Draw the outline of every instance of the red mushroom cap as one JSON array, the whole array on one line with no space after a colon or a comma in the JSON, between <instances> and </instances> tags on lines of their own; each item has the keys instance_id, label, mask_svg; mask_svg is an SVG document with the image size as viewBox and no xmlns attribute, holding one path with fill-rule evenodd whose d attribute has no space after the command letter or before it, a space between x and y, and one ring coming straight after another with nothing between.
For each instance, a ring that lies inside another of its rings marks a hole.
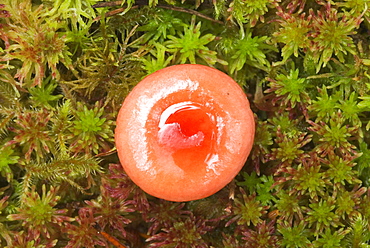
<instances>
[{"instance_id":1,"label":"red mushroom cap","mask_svg":"<svg viewBox=\"0 0 370 248\"><path fill-rule=\"evenodd\" d=\"M236 82L226 74L213 68L201 65L186 64L168 67L160 70L144 78L131 92L124 101L117 118L117 126L115 132L115 139L118 155L123 168L132 180L148 194L170 201L187 201L200 199L211 195L223 188L236 176L243 166L252 148L255 130L254 117L245 94Z\"/></svg>"}]
</instances>

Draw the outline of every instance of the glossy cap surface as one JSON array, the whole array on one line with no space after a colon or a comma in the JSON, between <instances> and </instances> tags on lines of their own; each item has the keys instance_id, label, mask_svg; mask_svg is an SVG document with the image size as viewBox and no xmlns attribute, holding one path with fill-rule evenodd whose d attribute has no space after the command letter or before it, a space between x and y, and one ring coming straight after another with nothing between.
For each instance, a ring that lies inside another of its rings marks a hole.
<instances>
[{"instance_id":1,"label":"glossy cap surface","mask_svg":"<svg viewBox=\"0 0 370 248\"><path fill-rule=\"evenodd\" d=\"M117 125L115 133L115 138L118 155L123 168L132 180L147 193L160 198L172 201L187 201L200 199L211 195L220 190L236 176L243 166L252 148L255 129L254 117L245 94L234 80L221 71L202 65L191 65L187 64L167 67L148 76L139 83L126 98L117 117Z\"/></svg>"}]
</instances>

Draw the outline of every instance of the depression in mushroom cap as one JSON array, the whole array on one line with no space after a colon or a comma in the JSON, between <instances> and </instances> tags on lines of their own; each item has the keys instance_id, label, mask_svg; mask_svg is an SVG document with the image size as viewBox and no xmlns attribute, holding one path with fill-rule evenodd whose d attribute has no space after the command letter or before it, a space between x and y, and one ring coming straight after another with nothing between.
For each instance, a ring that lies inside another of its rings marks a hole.
<instances>
[{"instance_id":1,"label":"depression in mushroom cap","mask_svg":"<svg viewBox=\"0 0 370 248\"><path fill-rule=\"evenodd\" d=\"M135 183L149 194L164 199L174 201L187 201L205 198L221 189L234 178L243 166L252 147L254 135L254 118L247 99L244 93L234 80L221 71L202 65L177 65L160 70L144 78L132 91L125 100L117 118L117 126L115 134L116 145L120 161L126 172Z\"/></svg>"}]
</instances>

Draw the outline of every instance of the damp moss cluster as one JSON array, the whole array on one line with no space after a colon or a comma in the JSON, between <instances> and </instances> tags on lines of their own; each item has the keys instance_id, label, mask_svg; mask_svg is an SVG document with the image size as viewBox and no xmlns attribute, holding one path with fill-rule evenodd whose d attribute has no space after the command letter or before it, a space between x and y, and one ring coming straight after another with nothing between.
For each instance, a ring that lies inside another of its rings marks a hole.
<instances>
[{"instance_id":1,"label":"damp moss cluster","mask_svg":"<svg viewBox=\"0 0 370 248\"><path fill-rule=\"evenodd\" d=\"M114 247L114 243L130 247L217 247L370 247L370 134L370 2L366 0L262 0L258 1L236 0L130 0L99 2L95 0L2 0L0 4L0 247ZM115 151L113 135L117 113L126 95L145 76L164 67L184 63L197 63L217 68L234 78L247 94L256 119L256 133L254 147L242 171L229 185L214 195L201 200L184 203L167 202L147 195L130 180L121 167Z\"/></svg>"}]
</instances>

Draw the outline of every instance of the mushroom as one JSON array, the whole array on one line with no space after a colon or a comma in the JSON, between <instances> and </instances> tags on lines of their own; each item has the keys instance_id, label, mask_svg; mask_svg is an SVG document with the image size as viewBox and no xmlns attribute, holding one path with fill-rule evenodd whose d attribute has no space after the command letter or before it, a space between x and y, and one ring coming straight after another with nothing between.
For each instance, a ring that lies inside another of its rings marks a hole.
<instances>
[{"instance_id":1,"label":"mushroom","mask_svg":"<svg viewBox=\"0 0 370 248\"><path fill-rule=\"evenodd\" d=\"M229 183L238 173L245 163L252 147L255 130L254 117L245 94L236 82L226 74L218 70L207 66L191 64L171 66L157 71L143 79L130 93L126 98L118 114L115 135L115 141L120 162L128 175L138 186L150 195L170 201L189 201L205 198L217 192Z\"/></svg>"}]
</instances>

